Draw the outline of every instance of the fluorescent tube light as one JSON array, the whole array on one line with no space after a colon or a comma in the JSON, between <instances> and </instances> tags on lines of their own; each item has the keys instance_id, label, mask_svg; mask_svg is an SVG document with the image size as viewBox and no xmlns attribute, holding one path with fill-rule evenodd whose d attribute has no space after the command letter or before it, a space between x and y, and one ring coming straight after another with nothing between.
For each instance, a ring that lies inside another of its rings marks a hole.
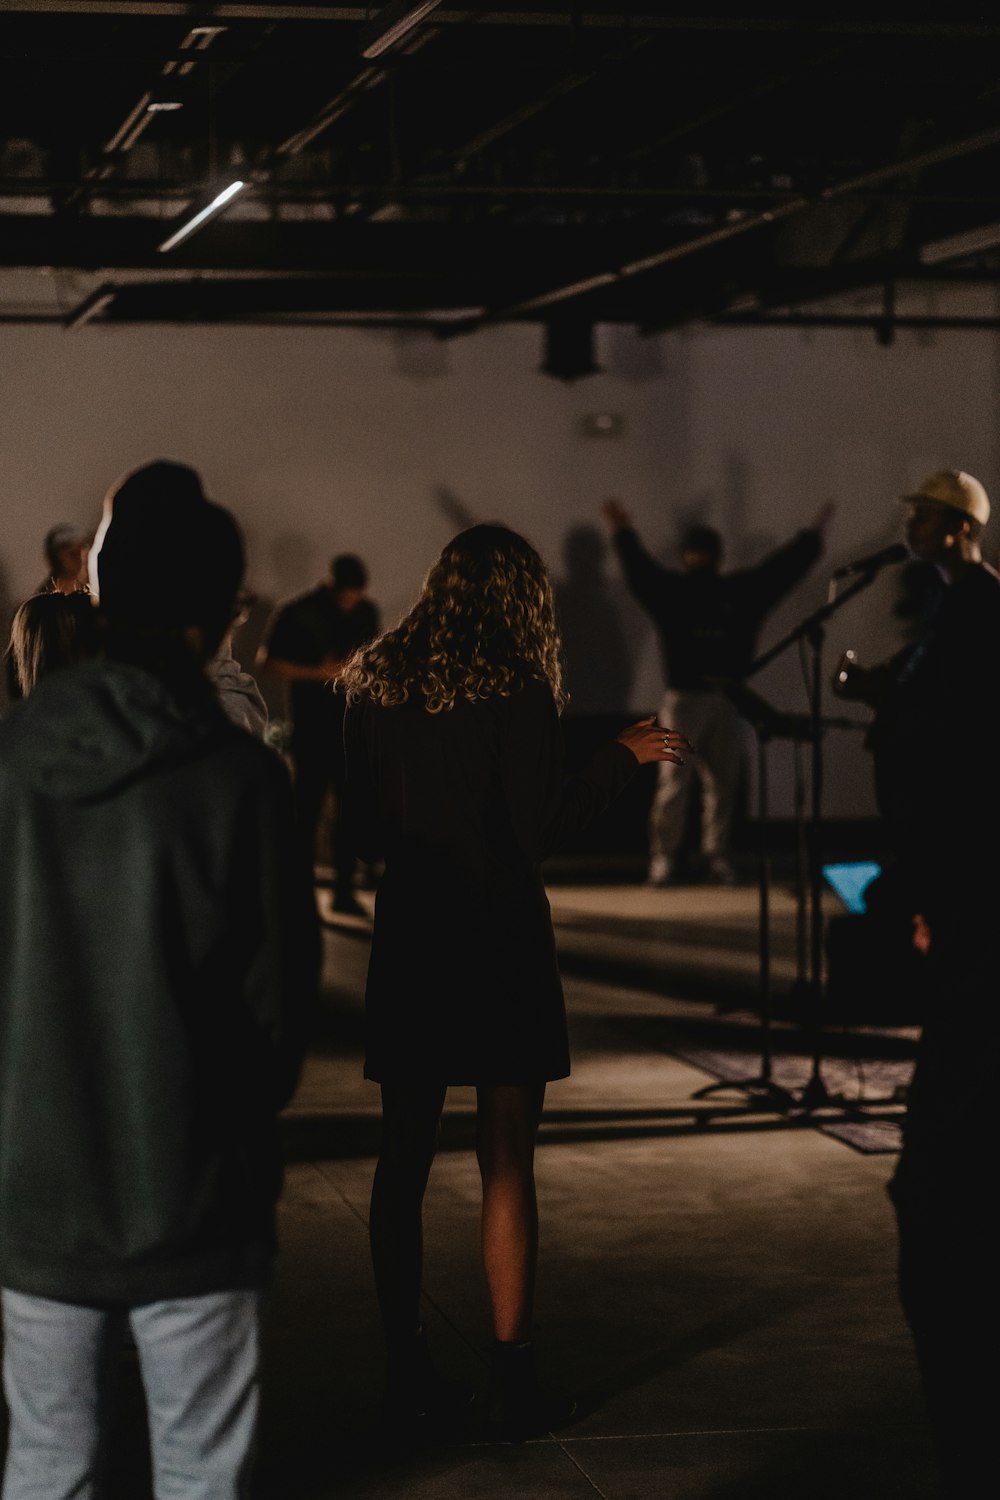
<instances>
[{"instance_id":1,"label":"fluorescent tube light","mask_svg":"<svg viewBox=\"0 0 1000 1500\"><path fill-rule=\"evenodd\" d=\"M167 252L192 234L208 220L219 212L241 191L247 186L246 182L238 180L231 183L190 219L183 224L158 247L160 252Z\"/></svg>"}]
</instances>

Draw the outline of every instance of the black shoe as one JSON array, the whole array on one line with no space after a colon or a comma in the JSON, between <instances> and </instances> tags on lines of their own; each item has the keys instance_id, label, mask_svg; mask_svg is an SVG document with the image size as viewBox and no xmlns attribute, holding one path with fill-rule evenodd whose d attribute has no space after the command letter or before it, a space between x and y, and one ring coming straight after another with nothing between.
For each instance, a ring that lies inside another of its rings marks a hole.
<instances>
[{"instance_id":1,"label":"black shoe","mask_svg":"<svg viewBox=\"0 0 1000 1500\"><path fill-rule=\"evenodd\" d=\"M381 1423L384 1435L392 1440L413 1441L454 1426L472 1408L476 1394L471 1386L445 1378L435 1367L429 1354L425 1329L422 1325L412 1337L390 1345L388 1356L388 1381L381 1407Z\"/></svg>"},{"instance_id":2,"label":"black shoe","mask_svg":"<svg viewBox=\"0 0 1000 1500\"><path fill-rule=\"evenodd\" d=\"M493 1348L491 1381L484 1419L485 1436L494 1441L519 1442L557 1430L570 1422L576 1411L576 1401L566 1394L549 1390L540 1385L535 1367L533 1345L529 1342L514 1344L495 1341Z\"/></svg>"}]
</instances>

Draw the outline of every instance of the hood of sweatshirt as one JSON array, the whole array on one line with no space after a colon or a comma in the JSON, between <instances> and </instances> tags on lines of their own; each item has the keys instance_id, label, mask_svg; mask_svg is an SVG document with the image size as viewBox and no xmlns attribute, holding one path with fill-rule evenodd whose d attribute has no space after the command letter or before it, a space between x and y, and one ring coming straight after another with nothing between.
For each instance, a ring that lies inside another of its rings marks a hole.
<instances>
[{"instance_id":1,"label":"hood of sweatshirt","mask_svg":"<svg viewBox=\"0 0 1000 1500\"><path fill-rule=\"evenodd\" d=\"M111 795L136 778L158 768L181 763L203 752L210 741L224 737L230 728L206 681L204 694L193 703L180 703L159 679L131 665L108 661L95 661L53 672L40 681L28 697L16 704L0 725L0 763L15 780L40 795L82 802L96 801Z\"/></svg>"}]
</instances>

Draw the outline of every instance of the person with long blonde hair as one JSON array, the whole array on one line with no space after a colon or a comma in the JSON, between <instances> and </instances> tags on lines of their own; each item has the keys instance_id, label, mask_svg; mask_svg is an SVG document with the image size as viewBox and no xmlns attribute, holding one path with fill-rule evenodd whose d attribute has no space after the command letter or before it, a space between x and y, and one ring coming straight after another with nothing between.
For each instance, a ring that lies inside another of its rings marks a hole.
<instances>
[{"instance_id":1,"label":"person with long blonde hair","mask_svg":"<svg viewBox=\"0 0 1000 1500\"><path fill-rule=\"evenodd\" d=\"M82 591L68 592L54 589L30 597L19 607L12 621L7 655L20 698L28 695L39 679L58 668L73 665L96 654L98 646L97 615L91 595Z\"/></svg>"},{"instance_id":2,"label":"person with long blonde hair","mask_svg":"<svg viewBox=\"0 0 1000 1500\"><path fill-rule=\"evenodd\" d=\"M383 859L366 990L365 1076L381 1084L382 1137L371 1197L370 1238L375 1280L387 1348L386 1414L400 1426L436 1415L446 1386L432 1367L420 1318L423 1200L448 1085L474 1086L477 1091L477 1155L482 1181L482 1253L495 1334L486 1427L493 1436L515 1441L567 1421L574 1403L542 1393L533 1363L532 1324L538 1233L533 1157L546 1084L570 1072L565 1010L541 862L564 839L608 805L642 763L672 759L691 746L651 717L627 727L576 776L565 775L559 714L564 701L552 590L543 562L526 539L500 525L476 525L451 539L428 574L421 595L403 620L354 654L343 673L348 807L362 857Z\"/></svg>"}]
</instances>

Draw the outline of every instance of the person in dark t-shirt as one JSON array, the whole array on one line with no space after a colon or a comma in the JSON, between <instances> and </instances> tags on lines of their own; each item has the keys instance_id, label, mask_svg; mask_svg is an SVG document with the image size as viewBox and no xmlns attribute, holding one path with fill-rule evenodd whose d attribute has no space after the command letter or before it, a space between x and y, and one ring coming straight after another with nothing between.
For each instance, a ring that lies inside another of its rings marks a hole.
<instances>
[{"instance_id":1,"label":"person in dark t-shirt","mask_svg":"<svg viewBox=\"0 0 1000 1500\"><path fill-rule=\"evenodd\" d=\"M380 632L379 610L366 595L368 573L363 561L354 554L340 554L332 560L328 579L316 589L288 603L279 613L259 657L259 664L290 684L292 727L291 754L294 768L296 804L300 830L310 863L314 861L316 833L327 792L332 789L335 801L332 846L335 873L334 910L351 915L365 914L352 891L356 860L346 841L342 807L344 780L343 725L345 702L333 687L350 655Z\"/></svg>"}]
</instances>

